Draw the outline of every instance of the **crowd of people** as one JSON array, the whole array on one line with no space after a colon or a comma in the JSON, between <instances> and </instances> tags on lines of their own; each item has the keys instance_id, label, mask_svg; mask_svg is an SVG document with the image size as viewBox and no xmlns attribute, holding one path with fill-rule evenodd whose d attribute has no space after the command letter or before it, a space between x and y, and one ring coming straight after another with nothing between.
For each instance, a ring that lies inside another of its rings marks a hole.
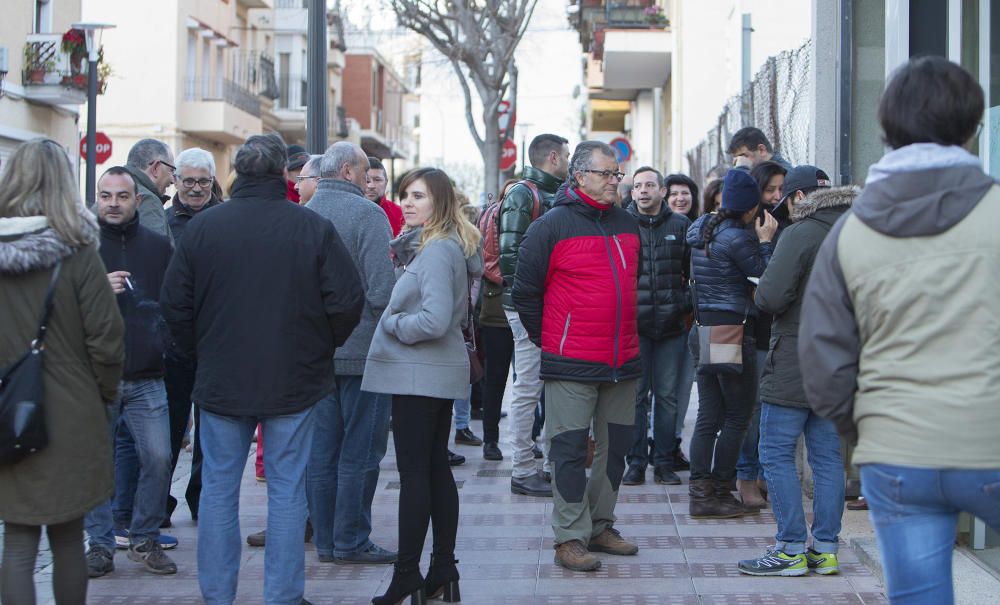
<instances>
[{"instance_id":1,"label":"crowd of people","mask_svg":"<svg viewBox=\"0 0 1000 605\"><path fill-rule=\"evenodd\" d=\"M451 467L465 461L449 446L481 446L484 460L500 461L501 404L508 399L512 494L551 499L556 564L577 572L599 569L598 553L632 557L640 548L614 526L620 487L643 484L650 466L655 483L678 486L689 469L690 517L715 520L757 514L770 504L777 524L776 543L758 558L732 562L742 573L761 576L834 575L850 465L861 466L862 489L882 548L891 603L951 603L950 553L959 511L969 511L1000 530L1000 411L990 387L997 382L994 278L1000 258L993 233L1000 192L964 145L975 136L984 108L983 92L969 73L944 59L920 58L900 68L883 96L878 117L891 151L871 169L865 188L837 187L820 167L790 164L757 127L738 130L727 149L732 162L714 170L702 187L689 177L642 165L627 176L611 146L543 134L532 140L522 178L505 182L498 200L480 211L436 168L417 168L400 177L392 202L385 165L344 141L315 156L273 134L250 136L235 154L230 177L221 182L211 153L144 138L131 148L126 163L101 174L93 208L82 205L65 150L49 139L27 141L13 154L0 179L0 365L7 367L47 331L44 384L48 445L0 468L0 517L5 523L0 602L12 605L34 603L33 569L42 526L53 550L53 591L58 604L84 603L88 579L114 573L117 548L152 574L177 574L168 528L178 502L168 493L180 452L189 441L193 460L185 498L197 528L198 581L206 604L233 604L241 565L239 490L252 441L257 440L257 478L267 484L267 527L246 540L265 549L264 601L276 604L304 604L305 541L314 541L319 562L394 566L391 584L375 605L461 600L456 554L460 502ZM400 478L398 552L372 543L371 509L391 431ZM800 441L812 476L813 521L803 512ZM699 408L686 453L681 436L694 384ZM426 574L420 560L429 527L433 546ZM482 439L470 429L473 416L483 419ZM53 310L39 319L47 295Z\"/></svg>"}]
</instances>

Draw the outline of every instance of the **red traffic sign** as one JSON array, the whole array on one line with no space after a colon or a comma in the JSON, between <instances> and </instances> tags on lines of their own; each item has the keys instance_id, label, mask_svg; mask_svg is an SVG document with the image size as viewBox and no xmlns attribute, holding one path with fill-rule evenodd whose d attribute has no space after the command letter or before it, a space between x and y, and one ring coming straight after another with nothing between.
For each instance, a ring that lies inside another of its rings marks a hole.
<instances>
[{"instance_id":1,"label":"red traffic sign","mask_svg":"<svg viewBox=\"0 0 1000 605\"><path fill-rule=\"evenodd\" d=\"M498 106L498 116L499 130L501 135L514 130L516 119L516 112L512 112L512 102L503 99Z\"/></svg>"},{"instance_id":2,"label":"red traffic sign","mask_svg":"<svg viewBox=\"0 0 1000 605\"><path fill-rule=\"evenodd\" d=\"M610 140L609 145L615 150L618 162L623 163L627 162L631 159L632 153L632 148L628 139L621 137Z\"/></svg>"},{"instance_id":3,"label":"red traffic sign","mask_svg":"<svg viewBox=\"0 0 1000 605\"><path fill-rule=\"evenodd\" d=\"M95 154L97 164L102 164L108 160L112 153L112 141L104 132L96 132L96 137ZM86 159L87 151L87 147L86 134L81 139L79 149L81 158Z\"/></svg>"},{"instance_id":4,"label":"red traffic sign","mask_svg":"<svg viewBox=\"0 0 1000 605\"><path fill-rule=\"evenodd\" d=\"M499 164L500 171L507 171L515 167L517 160L517 148L515 143L512 140L508 139L504 142L501 152Z\"/></svg>"}]
</instances>

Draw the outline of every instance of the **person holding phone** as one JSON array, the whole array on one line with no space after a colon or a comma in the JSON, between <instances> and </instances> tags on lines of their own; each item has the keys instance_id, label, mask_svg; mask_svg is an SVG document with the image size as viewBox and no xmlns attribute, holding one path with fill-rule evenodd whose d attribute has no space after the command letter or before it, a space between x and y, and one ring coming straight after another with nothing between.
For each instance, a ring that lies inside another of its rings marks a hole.
<instances>
[{"instance_id":1,"label":"person holding phone","mask_svg":"<svg viewBox=\"0 0 1000 605\"><path fill-rule=\"evenodd\" d=\"M700 326L743 326L742 367L738 374L711 373L698 369L699 410L690 450L691 475L689 492L691 496L690 515L697 518L723 518L740 516L747 511L730 493L729 486L736 473L736 463L747 426L755 405L758 376L754 344L754 327L759 313L751 298L747 277L760 277L769 263L779 223L769 213L765 213L763 224L756 220L761 202L761 190L745 170L730 170L725 177L721 208L717 213L701 216L688 231L687 238L692 248L692 279L695 283L696 318Z\"/></svg>"}]
</instances>

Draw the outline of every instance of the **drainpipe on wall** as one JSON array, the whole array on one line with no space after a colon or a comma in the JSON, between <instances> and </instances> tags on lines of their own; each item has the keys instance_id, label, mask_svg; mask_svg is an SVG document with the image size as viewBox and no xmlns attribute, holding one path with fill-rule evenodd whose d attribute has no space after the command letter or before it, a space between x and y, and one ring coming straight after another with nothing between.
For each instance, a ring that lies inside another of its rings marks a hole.
<instances>
[{"instance_id":1,"label":"drainpipe on wall","mask_svg":"<svg viewBox=\"0 0 1000 605\"><path fill-rule=\"evenodd\" d=\"M852 158L851 141L853 82L854 73L853 66L853 0L840 0L840 14L839 87L839 140L837 146L839 157L840 186L852 184Z\"/></svg>"},{"instance_id":2,"label":"drainpipe on wall","mask_svg":"<svg viewBox=\"0 0 1000 605\"><path fill-rule=\"evenodd\" d=\"M662 103L662 97L663 87L656 87L652 89L653 99L653 126L652 165L662 171L661 158L661 135L663 126Z\"/></svg>"}]
</instances>

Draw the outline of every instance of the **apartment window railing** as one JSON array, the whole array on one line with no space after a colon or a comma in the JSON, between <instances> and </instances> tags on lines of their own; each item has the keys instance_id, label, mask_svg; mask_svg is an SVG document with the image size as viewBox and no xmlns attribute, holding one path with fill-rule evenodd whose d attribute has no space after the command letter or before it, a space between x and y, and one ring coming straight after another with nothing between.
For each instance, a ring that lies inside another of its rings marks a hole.
<instances>
[{"instance_id":1,"label":"apartment window railing","mask_svg":"<svg viewBox=\"0 0 1000 605\"><path fill-rule=\"evenodd\" d=\"M349 131L347 119L346 110L342 105L337 105L334 112L331 116L333 122L332 127L337 137L345 138L349 135Z\"/></svg>"},{"instance_id":2,"label":"apartment window railing","mask_svg":"<svg viewBox=\"0 0 1000 605\"><path fill-rule=\"evenodd\" d=\"M282 9L288 9L307 8L307 0L276 0L275 4L275 8Z\"/></svg>"},{"instance_id":3,"label":"apartment window railing","mask_svg":"<svg viewBox=\"0 0 1000 605\"><path fill-rule=\"evenodd\" d=\"M279 98L279 90L275 75L275 67L274 62L270 55L256 51L246 51L235 54L232 64L231 80L250 92L273 99Z\"/></svg>"},{"instance_id":4,"label":"apartment window railing","mask_svg":"<svg viewBox=\"0 0 1000 605\"><path fill-rule=\"evenodd\" d=\"M307 83L302 75L291 73L285 73L277 77L277 86L278 94L276 100L276 107L282 109L290 109L295 110L302 109L305 105L307 98Z\"/></svg>"},{"instance_id":5,"label":"apartment window railing","mask_svg":"<svg viewBox=\"0 0 1000 605\"><path fill-rule=\"evenodd\" d=\"M261 117L261 103L258 95L230 79L213 77L187 78L185 85L185 100L190 101L221 101L246 112L256 117Z\"/></svg>"}]
</instances>

